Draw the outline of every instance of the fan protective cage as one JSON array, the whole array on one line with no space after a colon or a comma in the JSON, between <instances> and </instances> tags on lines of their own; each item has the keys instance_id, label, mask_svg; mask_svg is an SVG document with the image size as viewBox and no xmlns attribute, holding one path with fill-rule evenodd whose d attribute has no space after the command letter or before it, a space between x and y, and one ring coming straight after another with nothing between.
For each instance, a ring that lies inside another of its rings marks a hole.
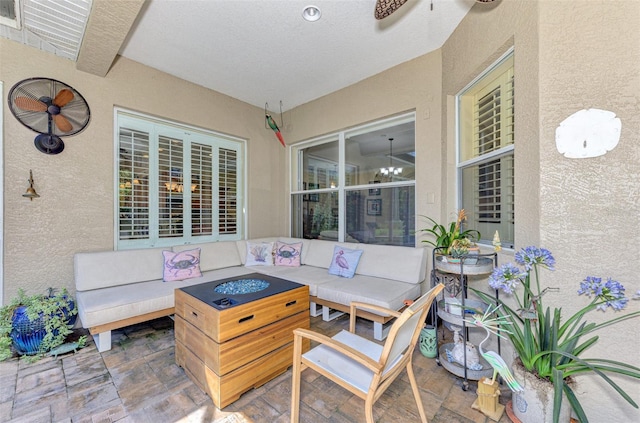
<instances>
[{"instance_id":1,"label":"fan protective cage","mask_svg":"<svg viewBox=\"0 0 640 423\"><path fill-rule=\"evenodd\" d=\"M90 109L84 97L77 91L65 83L49 78L37 77L23 80L17 83L9 90L8 101L9 109L19 122L33 131L43 134L51 134L59 136L69 136L79 133L88 125L90 118ZM62 131L53 121L52 114L47 111L26 110L16 105L16 97L24 102L26 98L50 105L60 91L67 89L73 94L73 98L62 106L59 111L69 122L72 127L69 131Z\"/></svg>"}]
</instances>

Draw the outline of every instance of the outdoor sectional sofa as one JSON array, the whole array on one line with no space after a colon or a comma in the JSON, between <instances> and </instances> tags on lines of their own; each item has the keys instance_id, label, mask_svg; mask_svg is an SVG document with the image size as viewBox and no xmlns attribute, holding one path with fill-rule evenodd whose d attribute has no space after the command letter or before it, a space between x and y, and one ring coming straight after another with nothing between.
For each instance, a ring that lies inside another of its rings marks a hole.
<instances>
[{"instance_id":1,"label":"outdoor sectional sofa","mask_svg":"<svg viewBox=\"0 0 640 423\"><path fill-rule=\"evenodd\" d=\"M310 314L315 317L322 314L324 320L330 320L349 310L350 301L360 301L396 310L402 309L406 300L413 300L426 291L425 280L428 253L424 248L377 245L291 238L265 238L255 240L225 241L160 248L76 253L74 259L76 295L80 320L93 336L99 352L111 349L111 330L174 314L174 290L192 285L259 272L310 286ZM299 267L281 266L247 266L247 243L277 242L289 244L302 243ZM203 276L165 283L163 276L165 263L162 251L182 252L195 248L200 248L199 266ZM328 273L336 244L348 249L363 251L353 277L349 279ZM365 311L357 315L374 322L374 337L380 341L386 336L385 325L392 317Z\"/></svg>"}]
</instances>

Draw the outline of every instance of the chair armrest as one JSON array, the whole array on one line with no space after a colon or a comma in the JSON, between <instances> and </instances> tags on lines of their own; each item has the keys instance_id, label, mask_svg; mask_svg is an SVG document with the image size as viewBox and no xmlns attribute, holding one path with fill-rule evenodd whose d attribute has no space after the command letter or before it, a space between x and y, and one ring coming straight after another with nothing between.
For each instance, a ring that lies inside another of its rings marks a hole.
<instances>
[{"instance_id":1,"label":"chair armrest","mask_svg":"<svg viewBox=\"0 0 640 423\"><path fill-rule=\"evenodd\" d=\"M378 373L381 369L381 366L379 362L347 345L327 336L307 329L298 328L293 330L294 336L294 342L301 342L301 338L306 338L328 347L354 360L373 371Z\"/></svg>"},{"instance_id":2,"label":"chair armrest","mask_svg":"<svg viewBox=\"0 0 640 423\"><path fill-rule=\"evenodd\" d=\"M355 326L358 308L381 312L387 314L396 318L402 314L400 312L384 307L363 302L355 301L350 302L350 323L349 332L355 333Z\"/></svg>"}]
</instances>

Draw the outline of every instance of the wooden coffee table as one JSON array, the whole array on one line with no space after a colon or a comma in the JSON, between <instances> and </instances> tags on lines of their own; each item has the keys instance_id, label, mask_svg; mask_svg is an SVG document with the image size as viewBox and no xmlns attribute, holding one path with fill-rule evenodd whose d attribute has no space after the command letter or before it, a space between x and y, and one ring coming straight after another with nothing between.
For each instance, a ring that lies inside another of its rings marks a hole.
<instances>
[{"instance_id":1,"label":"wooden coffee table","mask_svg":"<svg viewBox=\"0 0 640 423\"><path fill-rule=\"evenodd\" d=\"M218 408L223 408L235 401L246 391L260 386L282 373L292 364L293 344L293 330L297 328L309 328L309 290L307 286L262 274L255 273L247 275L215 281L175 290L175 311L176 363L183 368L192 381L208 394ZM247 281L252 285L268 286L260 291L249 293L235 293L236 285L240 286ZM303 346L305 351L309 349L309 342ZM223 289L231 286L231 291Z\"/></svg>"}]
</instances>

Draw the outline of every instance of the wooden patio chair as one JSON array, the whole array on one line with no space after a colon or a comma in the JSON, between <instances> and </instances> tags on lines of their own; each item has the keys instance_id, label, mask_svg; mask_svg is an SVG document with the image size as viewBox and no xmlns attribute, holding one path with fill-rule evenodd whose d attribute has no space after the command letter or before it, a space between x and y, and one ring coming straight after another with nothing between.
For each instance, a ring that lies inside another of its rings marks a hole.
<instances>
[{"instance_id":1,"label":"wooden patio chair","mask_svg":"<svg viewBox=\"0 0 640 423\"><path fill-rule=\"evenodd\" d=\"M444 288L444 284L438 284L400 313L386 308L360 302L351 302L349 331L343 330L331 338L307 329L294 329L294 344L292 378L292 392L291 423L299 422L300 383L302 369L311 368L359 397L365 400L365 414L367 423L373 423L373 405L402 371L406 369L422 423L428 422L424 411L412 366L413 352L431 304L440 291ZM358 308L385 313L396 316L383 345L374 342L355 334L356 312ZM302 343L304 337L320 344L302 355Z\"/></svg>"}]
</instances>

